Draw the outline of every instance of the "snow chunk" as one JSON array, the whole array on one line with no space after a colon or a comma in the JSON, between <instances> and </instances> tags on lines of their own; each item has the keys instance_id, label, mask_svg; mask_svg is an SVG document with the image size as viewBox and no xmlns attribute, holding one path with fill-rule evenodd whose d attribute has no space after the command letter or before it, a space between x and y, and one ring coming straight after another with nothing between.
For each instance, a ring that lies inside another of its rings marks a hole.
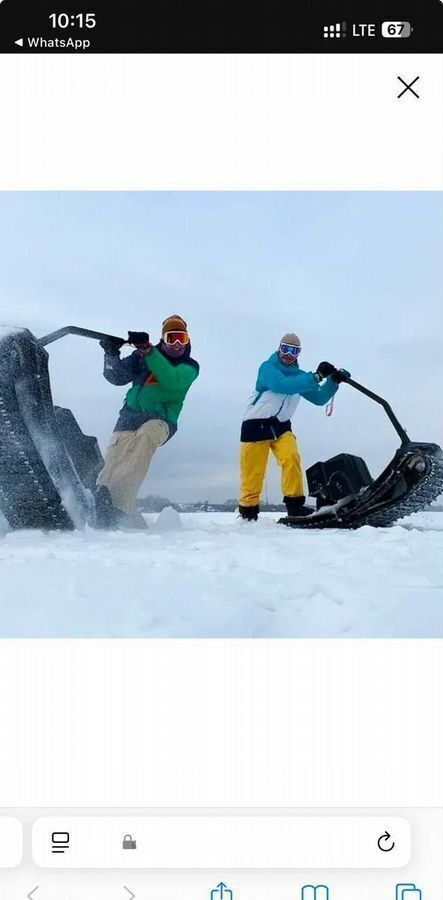
<instances>
[{"instance_id":1,"label":"snow chunk","mask_svg":"<svg viewBox=\"0 0 443 900\"><path fill-rule=\"evenodd\" d=\"M160 513L155 523L156 530L166 531L164 532L182 530L182 523L180 515L173 507L169 506L164 508Z\"/></svg>"}]
</instances>

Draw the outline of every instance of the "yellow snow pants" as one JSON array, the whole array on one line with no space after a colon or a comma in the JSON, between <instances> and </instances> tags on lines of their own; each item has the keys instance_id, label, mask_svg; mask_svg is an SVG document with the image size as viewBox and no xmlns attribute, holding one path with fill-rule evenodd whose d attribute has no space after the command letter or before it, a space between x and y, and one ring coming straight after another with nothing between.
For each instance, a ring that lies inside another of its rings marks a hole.
<instances>
[{"instance_id":1,"label":"yellow snow pants","mask_svg":"<svg viewBox=\"0 0 443 900\"><path fill-rule=\"evenodd\" d=\"M252 442L242 442L240 458L241 470L241 477L240 506L258 506L263 486L268 461L269 451L271 451L281 469L281 482L283 496L292 497L298 497L304 495L303 484L303 476L296 438L292 432L288 431L276 440Z\"/></svg>"}]
</instances>

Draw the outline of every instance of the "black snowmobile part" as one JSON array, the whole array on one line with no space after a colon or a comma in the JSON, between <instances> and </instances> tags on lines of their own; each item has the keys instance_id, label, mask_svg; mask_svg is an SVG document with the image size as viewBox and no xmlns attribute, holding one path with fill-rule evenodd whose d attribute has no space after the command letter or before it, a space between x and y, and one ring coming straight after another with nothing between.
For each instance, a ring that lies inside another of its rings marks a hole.
<instances>
[{"instance_id":1,"label":"black snowmobile part","mask_svg":"<svg viewBox=\"0 0 443 900\"><path fill-rule=\"evenodd\" d=\"M97 439L92 436L85 435L78 424L71 410L55 406L54 412L59 432L66 450L73 463L83 485L94 493L96 487L98 476L104 465L104 460Z\"/></svg>"},{"instance_id":2,"label":"black snowmobile part","mask_svg":"<svg viewBox=\"0 0 443 900\"><path fill-rule=\"evenodd\" d=\"M327 460L316 462L306 470L306 476L309 496L316 499L317 510L322 507L335 505L341 499L360 492L363 488L372 484L373 479L364 460L352 454L340 453Z\"/></svg>"},{"instance_id":3,"label":"black snowmobile part","mask_svg":"<svg viewBox=\"0 0 443 900\"><path fill-rule=\"evenodd\" d=\"M72 529L95 523L95 508L93 496L84 486L67 451L62 439L53 405L48 370L48 354L28 329L15 329L1 341L0 368L0 510L10 528Z\"/></svg>"},{"instance_id":4,"label":"black snowmobile part","mask_svg":"<svg viewBox=\"0 0 443 900\"><path fill-rule=\"evenodd\" d=\"M38 339L38 343L43 347L58 340L63 337L69 335L76 335L94 339L99 341L108 339L117 341L119 340L126 344L128 342L123 338L75 326L66 326Z\"/></svg>"},{"instance_id":5,"label":"black snowmobile part","mask_svg":"<svg viewBox=\"0 0 443 900\"><path fill-rule=\"evenodd\" d=\"M323 507L308 517L282 517L278 523L297 528L342 528L355 529L365 525L380 527L390 526L400 519L424 508L437 498L443 491L443 452L437 444L412 442L396 417L387 401L351 379L344 376L344 381L382 406L401 440L401 446L388 466L372 483L359 492L341 500L332 507Z\"/></svg>"},{"instance_id":6,"label":"black snowmobile part","mask_svg":"<svg viewBox=\"0 0 443 900\"><path fill-rule=\"evenodd\" d=\"M372 484L357 494L343 499L331 507L323 507L318 511L307 517L286 517L279 520L280 523L296 528L340 528L355 529L365 525L377 527L388 527L400 519L426 507L443 492L443 452L437 444L417 443L411 442L407 447L399 449L391 462Z\"/></svg>"}]
</instances>

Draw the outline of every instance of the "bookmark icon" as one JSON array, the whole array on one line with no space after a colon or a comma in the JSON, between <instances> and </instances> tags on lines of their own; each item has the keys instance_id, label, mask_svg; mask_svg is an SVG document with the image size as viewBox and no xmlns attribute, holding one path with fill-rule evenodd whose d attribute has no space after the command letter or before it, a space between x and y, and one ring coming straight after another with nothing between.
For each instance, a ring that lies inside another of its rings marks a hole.
<instances>
[{"instance_id":1,"label":"bookmark icon","mask_svg":"<svg viewBox=\"0 0 443 900\"><path fill-rule=\"evenodd\" d=\"M312 886L314 885L305 885L302 889L302 900L329 900L329 888L324 885ZM413 900L413 898L405 898L405 900ZM404 900L401 897L400 900Z\"/></svg>"}]
</instances>

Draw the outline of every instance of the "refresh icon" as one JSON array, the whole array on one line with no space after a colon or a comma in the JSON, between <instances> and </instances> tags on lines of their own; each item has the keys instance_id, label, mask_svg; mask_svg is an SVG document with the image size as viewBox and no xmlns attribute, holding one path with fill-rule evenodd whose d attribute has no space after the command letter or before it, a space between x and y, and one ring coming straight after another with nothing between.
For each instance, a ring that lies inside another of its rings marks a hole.
<instances>
[{"instance_id":1,"label":"refresh icon","mask_svg":"<svg viewBox=\"0 0 443 900\"><path fill-rule=\"evenodd\" d=\"M383 852L391 852L395 847L395 842L392 838L390 834L386 831L384 834L379 837L378 841L378 845L379 849Z\"/></svg>"}]
</instances>

